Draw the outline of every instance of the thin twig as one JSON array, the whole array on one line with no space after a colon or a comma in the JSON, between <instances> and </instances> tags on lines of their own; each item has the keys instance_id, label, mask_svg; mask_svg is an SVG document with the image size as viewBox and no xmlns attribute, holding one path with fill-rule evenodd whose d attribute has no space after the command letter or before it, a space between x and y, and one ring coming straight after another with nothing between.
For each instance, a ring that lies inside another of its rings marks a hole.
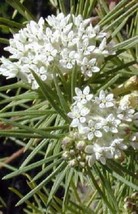
<instances>
[{"instance_id":1,"label":"thin twig","mask_svg":"<svg viewBox=\"0 0 138 214\"><path fill-rule=\"evenodd\" d=\"M0 164L0 169L2 169L3 168L5 164L9 164L10 163L16 159L24 153L24 147L20 149L13 153L11 156L7 157L5 161L1 163Z\"/></svg>"}]
</instances>

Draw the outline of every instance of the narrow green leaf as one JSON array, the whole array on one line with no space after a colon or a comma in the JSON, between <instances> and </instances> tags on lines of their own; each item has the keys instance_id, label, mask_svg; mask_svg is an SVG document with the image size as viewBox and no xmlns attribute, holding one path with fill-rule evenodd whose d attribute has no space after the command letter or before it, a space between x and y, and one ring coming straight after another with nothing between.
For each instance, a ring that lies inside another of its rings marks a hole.
<instances>
[{"instance_id":1,"label":"narrow green leaf","mask_svg":"<svg viewBox=\"0 0 138 214\"><path fill-rule=\"evenodd\" d=\"M115 29L115 31L114 29L111 33L111 38L115 37L121 30L124 26L126 23L128 19L128 17L126 17L122 22L122 23L118 25Z\"/></svg>"},{"instance_id":2,"label":"narrow green leaf","mask_svg":"<svg viewBox=\"0 0 138 214\"><path fill-rule=\"evenodd\" d=\"M133 47L137 44L138 44L138 36L134 36L136 37L133 37L120 43L115 45L113 48L115 50L123 49L127 49Z\"/></svg>"},{"instance_id":3,"label":"narrow green leaf","mask_svg":"<svg viewBox=\"0 0 138 214\"><path fill-rule=\"evenodd\" d=\"M33 169L37 169L35 168L42 166L45 162L45 164L50 162L54 160L60 156L61 154L60 152L59 154L53 155L47 158L41 159L43 160L36 161L36 162L24 167L20 167L19 169L14 169L15 171L3 177L3 180L5 180L15 177L24 173Z\"/></svg>"},{"instance_id":4,"label":"narrow green leaf","mask_svg":"<svg viewBox=\"0 0 138 214\"><path fill-rule=\"evenodd\" d=\"M137 191L138 191L138 185L133 184L133 183L125 179L125 177L123 177L115 172L113 172L112 175L123 183Z\"/></svg>"},{"instance_id":5,"label":"narrow green leaf","mask_svg":"<svg viewBox=\"0 0 138 214\"><path fill-rule=\"evenodd\" d=\"M20 116L18 117L27 116L34 116L36 117L45 115L54 114L55 112L55 110L45 110L41 111L35 110L25 110L23 111L18 111L12 112L0 113L0 118L12 117L16 117Z\"/></svg>"},{"instance_id":6,"label":"narrow green leaf","mask_svg":"<svg viewBox=\"0 0 138 214\"><path fill-rule=\"evenodd\" d=\"M69 118L67 116L63 111L58 105L59 104L55 102L55 96L54 98L50 92L50 89L37 75L33 70L32 73L37 82L44 97L49 100L50 103L53 108L65 119L65 121L69 122Z\"/></svg>"},{"instance_id":7,"label":"narrow green leaf","mask_svg":"<svg viewBox=\"0 0 138 214\"><path fill-rule=\"evenodd\" d=\"M97 183L97 182L94 177L91 171L91 170L88 169L88 176L89 174L91 181L92 179L92 182L97 190L99 194L104 201L107 206L112 213L115 214L116 214L116 212L109 202L108 199L107 200L105 193L104 195L104 191L103 193L102 191Z\"/></svg>"},{"instance_id":8,"label":"narrow green leaf","mask_svg":"<svg viewBox=\"0 0 138 214\"><path fill-rule=\"evenodd\" d=\"M21 129L21 131L23 131L28 132L25 134L32 132L30 133L38 134L43 138L47 138L58 139L63 136L59 135L54 135L53 133L53 135L46 132L42 130L32 127L25 125L23 125L20 123L15 122L11 120L8 120L1 118L1 122L2 121L7 124L9 124L13 126L17 127ZM14 129L15 133L15 135L18 130L15 131Z\"/></svg>"},{"instance_id":9,"label":"narrow green leaf","mask_svg":"<svg viewBox=\"0 0 138 214\"><path fill-rule=\"evenodd\" d=\"M27 157L24 161L20 167L21 168L25 167L32 159L41 149L49 143L49 140L47 139L45 139L41 141L34 149Z\"/></svg>"},{"instance_id":10,"label":"narrow green leaf","mask_svg":"<svg viewBox=\"0 0 138 214\"><path fill-rule=\"evenodd\" d=\"M0 87L0 91L4 91L9 90L7 91L17 88L21 88L30 89L30 85L28 85L28 84L21 81L8 85L5 85Z\"/></svg>"},{"instance_id":11,"label":"narrow green leaf","mask_svg":"<svg viewBox=\"0 0 138 214\"><path fill-rule=\"evenodd\" d=\"M12 187L9 187L9 190L16 194L19 198L22 198L23 196L18 190ZM38 206L34 206L33 203L32 203L28 201L26 201L26 203L29 207L33 208L33 211L34 209L36 213L39 213L40 210L38 210L40 209L36 207Z\"/></svg>"},{"instance_id":12,"label":"narrow green leaf","mask_svg":"<svg viewBox=\"0 0 138 214\"><path fill-rule=\"evenodd\" d=\"M47 177L39 184L32 190L20 200L17 204L17 206L21 205L23 203L31 197L36 193L44 186L50 181L52 180L52 178L56 176L60 171L61 170L64 168L65 164L65 162L62 162L51 174Z\"/></svg>"},{"instance_id":13,"label":"narrow green leaf","mask_svg":"<svg viewBox=\"0 0 138 214\"><path fill-rule=\"evenodd\" d=\"M0 17L0 24L4 24L6 26L13 28L18 28L19 29L24 27L24 25L20 23L16 22L6 18Z\"/></svg>"},{"instance_id":14,"label":"narrow green leaf","mask_svg":"<svg viewBox=\"0 0 138 214\"><path fill-rule=\"evenodd\" d=\"M124 175L124 173L132 177L133 178L138 179L138 175L137 175L129 170L125 167L124 167L120 164L112 160L109 160L107 163L107 164L111 169L115 169L113 170L118 174L122 176Z\"/></svg>"},{"instance_id":15,"label":"narrow green leaf","mask_svg":"<svg viewBox=\"0 0 138 214\"><path fill-rule=\"evenodd\" d=\"M68 113L69 112L69 108L66 100L65 99L59 86L58 83L56 75L54 75L54 81L57 92L58 97L60 101L61 106L65 113Z\"/></svg>"},{"instance_id":16,"label":"narrow green leaf","mask_svg":"<svg viewBox=\"0 0 138 214\"><path fill-rule=\"evenodd\" d=\"M106 178L104 174L100 172L99 168L95 165L95 169L101 180L102 184L102 185L107 193L108 198L109 196L109 202L111 199L111 202L113 205L116 212L119 213L118 204L115 197L113 193L113 190L112 190L109 182L106 175Z\"/></svg>"},{"instance_id":17,"label":"narrow green leaf","mask_svg":"<svg viewBox=\"0 0 138 214\"><path fill-rule=\"evenodd\" d=\"M116 75L107 82L107 83L100 87L100 89L98 89L97 94L102 90L103 90L109 87L115 83L122 75L123 74L118 74Z\"/></svg>"},{"instance_id":18,"label":"narrow green leaf","mask_svg":"<svg viewBox=\"0 0 138 214\"><path fill-rule=\"evenodd\" d=\"M87 10L86 18L92 17L91 16L92 12L94 9L96 5L97 1L98 0L90 0L89 6Z\"/></svg>"},{"instance_id":19,"label":"narrow green leaf","mask_svg":"<svg viewBox=\"0 0 138 214\"><path fill-rule=\"evenodd\" d=\"M72 176L73 178L74 169L72 168L70 168L69 172L68 170L66 174L65 187L65 191L63 201L63 211L64 209L66 205L65 205L67 201L67 199L69 188L71 182Z\"/></svg>"},{"instance_id":20,"label":"narrow green leaf","mask_svg":"<svg viewBox=\"0 0 138 214\"><path fill-rule=\"evenodd\" d=\"M36 162L29 165L25 167L21 167L18 169L17 169L13 172L3 177L3 180L6 180L14 177L24 173L31 170L43 165L45 162L45 164L50 162L57 158L61 155L61 153L59 154L53 155L47 158L41 159L43 160L36 161Z\"/></svg>"},{"instance_id":21,"label":"narrow green leaf","mask_svg":"<svg viewBox=\"0 0 138 214\"><path fill-rule=\"evenodd\" d=\"M6 99L1 101L0 104L8 103L8 102L20 100L32 100L39 99L39 97L37 93L35 92L28 92L30 91L26 92L22 94L13 96L14 97L9 97Z\"/></svg>"},{"instance_id":22,"label":"narrow green leaf","mask_svg":"<svg viewBox=\"0 0 138 214\"><path fill-rule=\"evenodd\" d=\"M64 169L59 173L54 181L54 183L50 192L47 203L49 204L53 197L53 196L58 189L62 182L65 176L67 171L68 171L69 167L70 166L66 166L66 168Z\"/></svg>"},{"instance_id":23,"label":"narrow green leaf","mask_svg":"<svg viewBox=\"0 0 138 214\"><path fill-rule=\"evenodd\" d=\"M5 1L20 13L20 14L28 20L31 21L29 20L34 20L35 18L33 16L28 10L24 5L23 7L23 3L22 5L19 0L7 0Z\"/></svg>"},{"instance_id":24,"label":"narrow green leaf","mask_svg":"<svg viewBox=\"0 0 138 214\"><path fill-rule=\"evenodd\" d=\"M70 12L71 14L75 14L75 11L76 5L74 0L70 0ZM77 14L76 13L76 15L77 15Z\"/></svg>"},{"instance_id":25,"label":"narrow green leaf","mask_svg":"<svg viewBox=\"0 0 138 214\"><path fill-rule=\"evenodd\" d=\"M9 45L9 40L4 38L0 38L0 43L2 43L8 45Z\"/></svg>"},{"instance_id":26,"label":"narrow green leaf","mask_svg":"<svg viewBox=\"0 0 138 214\"><path fill-rule=\"evenodd\" d=\"M59 160L55 159L53 163L52 161L52 163L47 165L46 167L45 165L45 169L43 166L43 170L42 170L37 174L35 176L32 181L35 181L42 177L43 175L47 175L45 174L50 170L52 170L63 161L62 157L61 159L57 159Z\"/></svg>"},{"instance_id":27,"label":"narrow green leaf","mask_svg":"<svg viewBox=\"0 0 138 214\"><path fill-rule=\"evenodd\" d=\"M15 133L15 130L10 131L5 129L4 131L2 130L0 130L0 136L4 137L8 137L23 138L30 138L28 139L33 138L39 138L37 139L41 138L45 138L40 135L36 134L25 133L21 132L17 132L17 130Z\"/></svg>"},{"instance_id":28,"label":"narrow green leaf","mask_svg":"<svg viewBox=\"0 0 138 214\"><path fill-rule=\"evenodd\" d=\"M110 11L106 14L107 15L103 17L99 23L102 27L103 26L107 24L108 25L111 21L117 17L119 17L120 14L123 14L123 11L126 10L126 6L128 10L134 3L134 1L132 2L131 0L131 2L128 0L123 0L121 1Z\"/></svg>"},{"instance_id":29,"label":"narrow green leaf","mask_svg":"<svg viewBox=\"0 0 138 214\"><path fill-rule=\"evenodd\" d=\"M111 30L113 26L113 28L117 25L116 24L118 25L118 23L121 23L127 16L127 18L131 16L133 14L135 13L133 12L136 12L138 8L138 3L133 3L135 4L131 7L130 8L130 9L125 12L113 21L112 22L112 23L105 27L104 31L105 29L105 31L110 30Z\"/></svg>"},{"instance_id":30,"label":"narrow green leaf","mask_svg":"<svg viewBox=\"0 0 138 214\"><path fill-rule=\"evenodd\" d=\"M58 4L61 11L62 12L66 15L66 11L65 2L64 0L58 0Z\"/></svg>"}]
</instances>

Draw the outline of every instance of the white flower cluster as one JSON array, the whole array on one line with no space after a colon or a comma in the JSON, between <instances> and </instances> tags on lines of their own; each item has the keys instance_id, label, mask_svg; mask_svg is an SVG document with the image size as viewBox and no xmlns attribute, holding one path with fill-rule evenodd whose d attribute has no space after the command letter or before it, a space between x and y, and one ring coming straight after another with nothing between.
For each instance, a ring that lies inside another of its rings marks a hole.
<instances>
[{"instance_id":1,"label":"white flower cluster","mask_svg":"<svg viewBox=\"0 0 138 214\"><path fill-rule=\"evenodd\" d=\"M85 141L85 147L84 152L86 155L86 159L89 165L92 166L96 160L100 161L102 164L106 164L106 159L115 159L121 156L123 150L127 149L127 144L128 136L130 137L129 133L133 122L132 120L134 116L134 109L130 108L130 106L125 103L121 102L117 102L114 98L112 93L107 94L102 89L98 96L94 96L94 95L90 93L90 89L87 85L82 92L79 88L75 88L76 96L74 96L74 102L71 107L71 112L68 113L68 115L72 120L70 127L72 127L78 132L79 138ZM137 136L135 134L132 138L133 142L137 140Z\"/></svg>"},{"instance_id":2,"label":"white flower cluster","mask_svg":"<svg viewBox=\"0 0 138 214\"><path fill-rule=\"evenodd\" d=\"M63 74L68 72L76 65L78 66L81 72L85 78L91 77L93 73L100 71L100 66L106 56L113 54L112 49L110 44L107 45L107 33L103 32L100 32L100 28L97 24L94 28L90 22L90 19L84 20L81 15L76 17L70 14L66 16L62 13L61 13L56 16L52 15L47 17L46 21L41 17L37 24L35 21L30 21L25 28L21 29L18 33L14 34L12 39L9 40L10 46L6 47L5 50L10 52L10 56L8 59L4 57L0 59L2 63L0 69L0 73L8 78L16 77L28 82L28 83L32 84L32 88L36 89L38 86L32 74L32 70L38 74L43 81L52 79L54 70L53 66L61 70Z\"/></svg>"}]
</instances>

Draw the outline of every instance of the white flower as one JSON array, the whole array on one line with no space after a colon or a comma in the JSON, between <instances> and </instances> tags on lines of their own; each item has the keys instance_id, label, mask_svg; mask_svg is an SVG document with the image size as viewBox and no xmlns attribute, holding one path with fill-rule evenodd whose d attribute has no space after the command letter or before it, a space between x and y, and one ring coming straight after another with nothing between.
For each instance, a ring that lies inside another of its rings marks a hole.
<instances>
[{"instance_id":1,"label":"white flower","mask_svg":"<svg viewBox=\"0 0 138 214\"><path fill-rule=\"evenodd\" d=\"M103 127L104 131L106 132L111 131L113 133L118 133L118 125L122 122L120 120L115 118L113 114L112 113L108 115L106 119L105 121L104 119L104 123L105 123Z\"/></svg>"},{"instance_id":2,"label":"white flower","mask_svg":"<svg viewBox=\"0 0 138 214\"><path fill-rule=\"evenodd\" d=\"M113 98L113 94L110 93L108 94L103 91L99 92L99 97L96 97L92 94L90 94L90 87L87 86L82 90L78 88L75 88L76 96L74 96L74 102L71 106L71 111L68 115L72 120L70 126L75 128L75 131L78 132L77 138L80 140L82 137L85 146L81 149L82 154L84 149L85 160L89 166L92 166L96 160L101 162L102 164L106 164L107 159L114 159L118 158L122 155L122 151L127 149L127 145L125 143L125 139L127 139L130 137L130 145L136 150L138 147L138 140L137 133L132 134L131 138L130 135L132 133L131 126L133 127L134 123L131 120L135 117L137 120L137 112L134 117L134 109L130 108L129 106L121 108L117 101ZM123 117L119 117L122 113ZM81 111L83 108L83 114ZM125 120L123 119L125 115Z\"/></svg>"},{"instance_id":3,"label":"white flower","mask_svg":"<svg viewBox=\"0 0 138 214\"><path fill-rule=\"evenodd\" d=\"M64 29L65 26L66 28L66 24L67 25L70 18L70 13L69 15L65 17L63 13L60 13L56 16L52 15L47 17L47 19L46 20L49 25L50 26L54 29L59 30L60 30L60 31Z\"/></svg>"},{"instance_id":4,"label":"white flower","mask_svg":"<svg viewBox=\"0 0 138 214\"><path fill-rule=\"evenodd\" d=\"M89 86L86 86L83 90L82 92L79 88L76 87L75 90L75 92L77 96L74 96L73 99L78 103L86 104L86 103L92 99L93 95L91 93L90 95L90 90Z\"/></svg>"},{"instance_id":5,"label":"white flower","mask_svg":"<svg viewBox=\"0 0 138 214\"><path fill-rule=\"evenodd\" d=\"M118 118L124 121L132 122L130 121L132 121L135 110L126 105L127 106L119 106L117 113L118 113Z\"/></svg>"},{"instance_id":6,"label":"white flower","mask_svg":"<svg viewBox=\"0 0 138 214\"><path fill-rule=\"evenodd\" d=\"M94 58L90 60L89 60L85 57L84 57L81 64L81 69L82 73L87 77L85 78L90 77L94 74L92 73L96 73L100 71L99 67L96 66L96 58Z\"/></svg>"},{"instance_id":7,"label":"white flower","mask_svg":"<svg viewBox=\"0 0 138 214\"><path fill-rule=\"evenodd\" d=\"M134 133L130 138L130 144L135 150L138 149L138 132Z\"/></svg>"},{"instance_id":8,"label":"white flower","mask_svg":"<svg viewBox=\"0 0 138 214\"><path fill-rule=\"evenodd\" d=\"M105 93L102 89L99 94L99 95L100 96L95 98L96 103L98 103L100 108L109 108L115 105L114 104L113 94L108 94L107 97Z\"/></svg>"},{"instance_id":9,"label":"white flower","mask_svg":"<svg viewBox=\"0 0 138 214\"><path fill-rule=\"evenodd\" d=\"M136 113L135 113L133 117L133 121L136 127L138 127L138 112Z\"/></svg>"},{"instance_id":10,"label":"white flower","mask_svg":"<svg viewBox=\"0 0 138 214\"><path fill-rule=\"evenodd\" d=\"M95 153L96 159L102 163L104 166L106 163L106 159L111 159L112 158L112 154L111 153L110 148L106 147L102 147L95 143L93 147L93 149Z\"/></svg>"},{"instance_id":11,"label":"white flower","mask_svg":"<svg viewBox=\"0 0 138 214\"><path fill-rule=\"evenodd\" d=\"M121 156L122 152L120 151L125 150L127 149L127 145L126 145L122 143L124 140L125 139L117 138L113 140L111 144L111 148L110 146L111 150L111 151L115 159L119 158Z\"/></svg>"},{"instance_id":12,"label":"white flower","mask_svg":"<svg viewBox=\"0 0 138 214\"><path fill-rule=\"evenodd\" d=\"M7 60L4 56L3 58L2 56L1 61L3 63L0 68L0 74L1 74L7 77L8 78L13 78L17 76L19 72L20 68L20 66L19 62L16 62L12 63L8 58Z\"/></svg>"},{"instance_id":13,"label":"white flower","mask_svg":"<svg viewBox=\"0 0 138 214\"><path fill-rule=\"evenodd\" d=\"M126 145L122 143L122 142L125 140L121 138L117 138L113 140L111 144L111 147L117 148L121 150L126 150L127 149L127 145Z\"/></svg>"},{"instance_id":14,"label":"white flower","mask_svg":"<svg viewBox=\"0 0 138 214\"><path fill-rule=\"evenodd\" d=\"M102 137L102 133L99 129L103 128L102 127L102 124L100 122L92 121L94 120L89 120L88 122L88 126L86 130L85 131L87 130L88 135L87 133L88 140L92 140L94 137L101 138Z\"/></svg>"},{"instance_id":15,"label":"white flower","mask_svg":"<svg viewBox=\"0 0 138 214\"><path fill-rule=\"evenodd\" d=\"M85 123L86 119L86 115L89 113L89 109L85 107L84 107L80 104L81 105L73 106L72 111L68 113L68 116L73 119L70 125L72 127L78 127L81 123Z\"/></svg>"},{"instance_id":16,"label":"white flower","mask_svg":"<svg viewBox=\"0 0 138 214\"><path fill-rule=\"evenodd\" d=\"M68 49L63 49L61 53L61 57L62 57L59 61L62 67L63 65L64 68L71 69L74 67L75 63L76 59L75 61L76 55L75 51L70 51L69 53Z\"/></svg>"},{"instance_id":17,"label":"white flower","mask_svg":"<svg viewBox=\"0 0 138 214\"><path fill-rule=\"evenodd\" d=\"M31 70L34 70L40 78L44 81L48 81L53 79L53 72L56 72L56 70L50 68L57 67L64 74L71 72L75 65L76 65L79 71L83 74L86 79L90 78L93 74L100 71L100 65L104 62L105 54L110 55L106 37L107 33L103 32L100 32L100 27L98 26L93 27L91 23L91 19L84 20L80 14L76 18L74 15L70 14L66 16L62 13L60 13L56 16L48 16L46 20L42 18L39 19L38 23L34 21L30 21L25 28L21 29L18 33L14 34L12 39L9 40L10 45L4 49L10 52L10 55L7 62L1 58L2 65L0 67L0 73L8 78L16 77L26 81L31 84L33 89L38 88L38 85L32 75ZM95 53L100 51L100 57ZM46 70L42 74L42 70Z\"/></svg>"}]
</instances>

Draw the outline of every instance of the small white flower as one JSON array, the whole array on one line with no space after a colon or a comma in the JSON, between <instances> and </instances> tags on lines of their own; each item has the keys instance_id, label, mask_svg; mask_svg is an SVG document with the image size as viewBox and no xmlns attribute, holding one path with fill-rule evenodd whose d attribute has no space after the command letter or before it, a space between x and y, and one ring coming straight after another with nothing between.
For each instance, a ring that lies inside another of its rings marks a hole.
<instances>
[{"instance_id":1,"label":"small white flower","mask_svg":"<svg viewBox=\"0 0 138 214\"><path fill-rule=\"evenodd\" d=\"M134 133L130 138L130 144L136 151L138 148L138 132Z\"/></svg>"},{"instance_id":2,"label":"small white flower","mask_svg":"<svg viewBox=\"0 0 138 214\"><path fill-rule=\"evenodd\" d=\"M102 163L104 166L106 163L106 159L111 159L112 157L112 155L110 151L110 148L106 147L102 147L97 144L94 144L93 149L95 153L96 159Z\"/></svg>"},{"instance_id":3,"label":"small white flower","mask_svg":"<svg viewBox=\"0 0 138 214\"><path fill-rule=\"evenodd\" d=\"M135 113L133 117L133 121L136 127L138 127L138 112L136 113Z\"/></svg>"},{"instance_id":4,"label":"small white flower","mask_svg":"<svg viewBox=\"0 0 138 214\"><path fill-rule=\"evenodd\" d=\"M90 95L90 90L89 86L86 86L83 90L82 92L79 88L76 87L75 90L75 92L77 96L74 96L73 98L76 102L80 103L85 104L92 99L93 95L91 93Z\"/></svg>"},{"instance_id":5,"label":"small white flower","mask_svg":"<svg viewBox=\"0 0 138 214\"><path fill-rule=\"evenodd\" d=\"M117 148L121 150L126 150L127 149L127 145L126 145L122 143L122 142L125 140L121 138L117 138L113 140L111 144L111 147L113 147Z\"/></svg>"},{"instance_id":6,"label":"small white flower","mask_svg":"<svg viewBox=\"0 0 138 214\"><path fill-rule=\"evenodd\" d=\"M105 132L111 131L113 133L118 133L118 127L121 122L120 120L115 118L113 114L112 113L108 115L106 119L105 121L104 119L105 124L104 124L103 128Z\"/></svg>"},{"instance_id":7,"label":"small white flower","mask_svg":"<svg viewBox=\"0 0 138 214\"><path fill-rule=\"evenodd\" d=\"M92 76L94 72L95 73L96 73L100 71L99 67L96 66L96 58L94 58L90 60L89 60L85 57L84 57L81 64L81 70L82 72L87 78Z\"/></svg>"},{"instance_id":8,"label":"small white flower","mask_svg":"<svg viewBox=\"0 0 138 214\"><path fill-rule=\"evenodd\" d=\"M128 106L119 106L117 113L118 113L118 118L124 121L132 122L130 121L132 121L135 110L131 108Z\"/></svg>"},{"instance_id":9,"label":"small white flower","mask_svg":"<svg viewBox=\"0 0 138 214\"><path fill-rule=\"evenodd\" d=\"M92 140L94 137L101 138L102 137L102 133L99 129L103 128L102 127L102 124L100 122L92 121L94 120L89 120L88 123L87 131L88 135L87 133L88 140Z\"/></svg>"},{"instance_id":10,"label":"small white flower","mask_svg":"<svg viewBox=\"0 0 138 214\"><path fill-rule=\"evenodd\" d=\"M109 108L115 105L114 104L113 94L108 94L107 97L105 93L102 89L99 94L99 95L100 96L95 98L96 103L98 103L100 108Z\"/></svg>"},{"instance_id":11,"label":"small white flower","mask_svg":"<svg viewBox=\"0 0 138 214\"><path fill-rule=\"evenodd\" d=\"M64 68L71 69L74 67L75 63L76 59L75 61L76 55L75 51L73 51L69 52L68 49L63 49L61 53L61 59L59 61L62 67L63 65Z\"/></svg>"},{"instance_id":12,"label":"small white flower","mask_svg":"<svg viewBox=\"0 0 138 214\"><path fill-rule=\"evenodd\" d=\"M78 106L73 106L72 111L68 113L68 116L72 119L73 119L70 125L72 127L78 127L81 123L85 123L86 119L86 115L89 113L89 109L85 107L84 107L81 105L76 105Z\"/></svg>"}]
</instances>

